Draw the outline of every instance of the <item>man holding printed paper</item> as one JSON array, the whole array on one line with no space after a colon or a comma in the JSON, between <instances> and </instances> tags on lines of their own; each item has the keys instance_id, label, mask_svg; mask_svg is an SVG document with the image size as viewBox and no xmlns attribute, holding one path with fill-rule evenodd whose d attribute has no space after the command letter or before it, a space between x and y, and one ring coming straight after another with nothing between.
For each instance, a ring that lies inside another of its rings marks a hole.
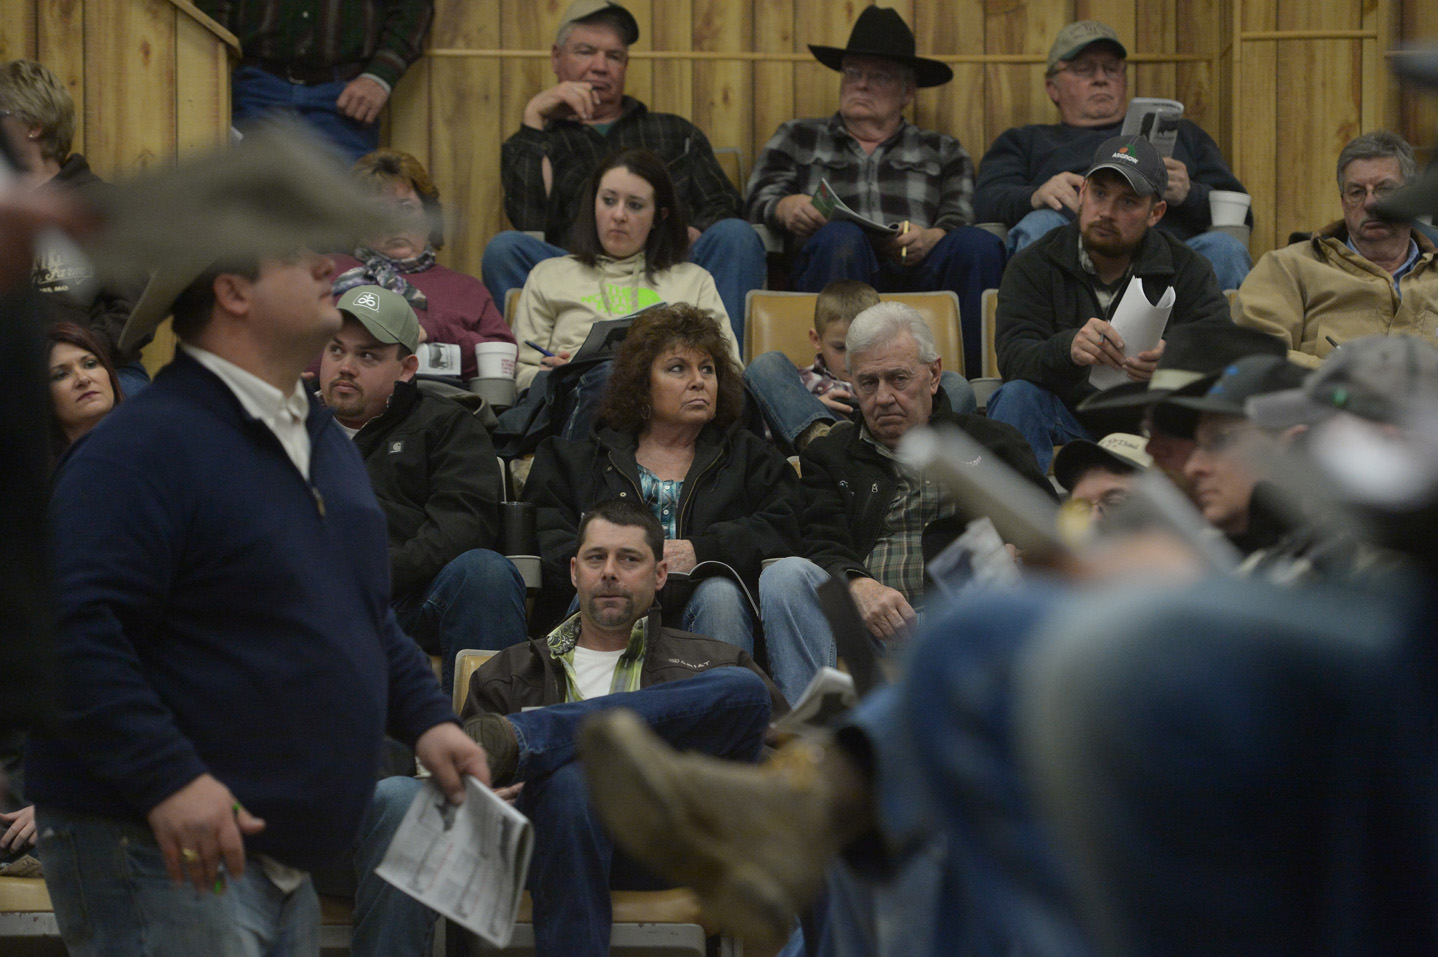
<instances>
[{"instance_id":1,"label":"man holding printed paper","mask_svg":"<svg viewBox=\"0 0 1438 957\"><path fill-rule=\"evenodd\" d=\"M1095 367L1107 367L1139 382L1151 377L1164 348L1161 338L1151 349L1133 349L1113 324L1131 280L1138 280L1126 310L1135 309L1141 318L1148 305L1171 299L1170 325L1194 322L1230 323L1228 304L1207 261L1173 235L1154 229L1166 212L1167 171L1161 158L1144 136L1114 137L1100 146L1080 188L1077 220L1047 234L1014 257L1000 285L996 330L997 359L1005 384L988 399L988 417L1015 426L1030 443L1042 468L1048 468L1055 443L1094 438L1074 414L1077 403L1097 390L1089 378Z\"/></svg>"},{"instance_id":2,"label":"man holding printed paper","mask_svg":"<svg viewBox=\"0 0 1438 957\"><path fill-rule=\"evenodd\" d=\"M997 286L1004 263L1002 244L993 236L972 226L973 160L954 137L912 125L902 116L920 88L940 86L952 80L952 70L941 62L915 55L915 35L895 10L867 5L857 19L846 48L809 45L818 62L841 74L838 113L826 118L799 119L783 122L759 155L747 187L745 217L783 234L791 258L790 285L797 291L818 292L834 280L849 279L868 283L881 292L952 290L959 296L961 316L978 317L982 290ZM970 368L978 367L979 324L965 322L965 354Z\"/></svg>"}]
</instances>

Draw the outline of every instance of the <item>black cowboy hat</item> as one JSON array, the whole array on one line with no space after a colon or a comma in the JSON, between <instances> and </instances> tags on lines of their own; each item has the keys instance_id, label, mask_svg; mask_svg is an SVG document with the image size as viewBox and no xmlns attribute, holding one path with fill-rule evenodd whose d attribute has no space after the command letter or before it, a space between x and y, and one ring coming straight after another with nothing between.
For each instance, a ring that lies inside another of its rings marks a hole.
<instances>
[{"instance_id":1,"label":"black cowboy hat","mask_svg":"<svg viewBox=\"0 0 1438 957\"><path fill-rule=\"evenodd\" d=\"M944 63L915 55L916 44L913 33L895 9L867 6L856 20L846 48L841 48L809 44L810 51L821 64L835 71L841 71L843 58L848 55L862 55L891 60L912 68L915 72L917 87L931 87L945 84L953 78L953 70Z\"/></svg>"}]
</instances>

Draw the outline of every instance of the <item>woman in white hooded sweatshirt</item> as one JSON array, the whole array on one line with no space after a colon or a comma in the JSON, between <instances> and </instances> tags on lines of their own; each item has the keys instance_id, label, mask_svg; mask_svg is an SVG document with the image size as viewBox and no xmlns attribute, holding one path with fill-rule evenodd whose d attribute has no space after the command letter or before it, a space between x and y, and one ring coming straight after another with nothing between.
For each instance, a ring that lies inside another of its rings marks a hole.
<instances>
[{"instance_id":1,"label":"woman in white hooded sweatshirt","mask_svg":"<svg viewBox=\"0 0 1438 957\"><path fill-rule=\"evenodd\" d=\"M527 388L542 369L562 366L584 341L593 322L624 316L658 303L689 303L713 314L727 338L736 360L741 360L728 318L710 273L686 259L691 236L663 161L649 150L629 149L612 154L595 172L586 203L576 214L568 255L540 262L532 269L518 301L514 329L519 345L516 378L519 389ZM528 340L555 354L549 358L524 342Z\"/></svg>"}]
</instances>

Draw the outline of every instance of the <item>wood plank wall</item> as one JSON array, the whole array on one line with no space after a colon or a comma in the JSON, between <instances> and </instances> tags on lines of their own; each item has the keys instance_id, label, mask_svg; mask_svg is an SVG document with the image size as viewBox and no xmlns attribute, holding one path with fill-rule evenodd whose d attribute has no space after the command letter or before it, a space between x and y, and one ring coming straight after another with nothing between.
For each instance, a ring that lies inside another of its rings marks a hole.
<instances>
[{"instance_id":1,"label":"wood plank wall","mask_svg":"<svg viewBox=\"0 0 1438 957\"><path fill-rule=\"evenodd\" d=\"M977 160L996 135L1014 124L1055 121L1057 114L1043 90L1044 58L1057 30L1073 19L1096 18L1115 26L1130 48L1129 94L1173 96L1185 102L1189 116L1217 137L1253 194L1258 219L1252 246L1256 255L1282 242L1290 231L1318 225L1338 215L1331 166L1343 142L1365 129L1387 125L1425 143L1438 132L1438 104L1410 94L1401 100L1386 73L1389 50L1408 39L1438 36L1438 4L1420 0L1386 3L1375 0L987 0L892 0L918 36L920 52L946 60L956 71L954 83L920 93L910 119L957 135ZM737 148L746 168L780 122L791 117L829 114L837 107L837 77L811 59L808 42L843 46L863 3L833 0L630 0L642 37L632 50L626 88L653 108L683 114L705 129L715 146ZM455 215L446 257L453 266L477 274L484 242L505 224L498 184L499 144L519 126L522 108L531 95L553 82L547 54L566 0L437 0L438 15L426 60L400 83L391 112L389 141L426 161Z\"/></svg>"},{"instance_id":2,"label":"wood plank wall","mask_svg":"<svg viewBox=\"0 0 1438 957\"><path fill-rule=\"evenodd\" d=\"M191 150L217 147L226 142L230 117L228 57L239 50L237 40L194 8L188 0L0 0L0 61L24 57L45 63L65 82L75 100L78 114L74 151L84 153L94 169L103 177L114 177L171 161Z\"/></svg>"},{"instance_id":3,"label":"wood plank wall","mask_svg":"<svg viewBox=\"0 0 1438 957\"><path fill-rule=\"evenodd\" d=\"M1386 125L1425 146L1438 137L1438 98L1398 92L1385 71L1395 49L1409 42L1438 40L1438 5L1429 0L891 0L918 34L920 52L948 61L957 73L953 84L921 92L911 114L916 123L955 134L976 158L1009 125L1056 120L1042 86L1043 61L1056 30L1073 19L1098 18L1114 26L1130 47L1129 93L1178 97L1221 144L1254 197L1257 225L1252 246L1257 254L1338 214L1331 164L1343 142L1362 130ZM78 144L102 175L113 176L222 140L228 113L222 72L201 30L182 19L188 0L3 0L0 4L0 57L39 57L62 75L84 107ZM547 53L566 0L438 0L429 53L401 81L386 119L386 141L414 153L429 166L453 216L445 261L477 275L483 246L504 224L498 172L500 142L517 128L524 103L552 80ZM862 5L858 0L628 0L643 35L632 51L627 89L656 109L681 113L705 128L715 146L738 149L746 169L779 122L791 117L829 114L837 105L837 77L811 60L807 43L843 45Z\"/></svg>"}]
</instances>

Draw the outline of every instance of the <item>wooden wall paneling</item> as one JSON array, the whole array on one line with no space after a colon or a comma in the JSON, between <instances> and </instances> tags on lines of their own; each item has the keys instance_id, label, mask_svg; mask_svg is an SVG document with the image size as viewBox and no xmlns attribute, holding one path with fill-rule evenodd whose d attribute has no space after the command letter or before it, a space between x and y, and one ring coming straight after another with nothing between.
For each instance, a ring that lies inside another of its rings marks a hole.
<instances>
[{"instance_id":1,"label":"wooden wall paneling","mask_svg":"<svg viewBox=\"0 0 1438 957\"><path fill-rule=\"evenodd\" d=\"M693 60L664 58L653 61L653 97L645 102L651 110L674 113L693 119L696 106L695 65ZM640 49L669 52L695 49L699 28L698 15L690 0L666 0L655 12L651 36L641 39ZM737 39L731 50L750 50L747 30L746 35ZM736 145L731 142L716 145ZM699 49L711 49L700 45Z\"/></svg>"},{"instance_id":2,"label":"wooden wall paneling","mask_svg":"<svg viewBox=\"0 0 1438 957\"><path fill-rule=\"evenodd\" d=\"M1278 90L1303 90L1307 109L1300 111L1280 108L1274 146L1280 169L1274 212L1276 245L1284 242L1291 231L1316 229L1341 215L1333 166L1343 146L1361 132L1361 44L1360 40L1282 40L1276 82Z\"/></svg>"},{"instance_id":3,"label":"wooden wall paneling","mask_svg":"<svg viewBox=\"0 0 1438 957\"><path fill-rule=\"evenodd\" d=\"M1071 21L1086 20L1098 20L1113 28L1130 52L1154 52L1140 41L1141 21L1149 15L1149 8L1162 5L1160 0L1074 0ZM1045 55L1053 39L1051 35L1043 49Z\"/></svg>"},{"instance_id":4,"label":"wooden wall paneling","mask_svg":"<svg viewBox=\"0 0 1438 957\"><path fill-rule=\"evenodd\" d=\"M821 65L808 54L808 44L844 47L862 5L852 1L837 3L830 0L794 0L795 24L794 31L795 51L807 57L795 67L794 117L816 117L831 115L838 108L839 74Z\"/></svg>"},{"instance_id":5,"label":"wooden wall paneling","mask_svg":"<svg viewBox=\"0 0 1438 957\"><path fill-rule=\"evenodd\" d=\"M479 277L483 247L502 221L499 163L502 132L495 127L500 117L502 70L498 59L473 57L434 57L431 65L430 142L431 158L430 171L450 211L447 244L440 257L450 268ZM501 44L501 18L496 0L451 0L438 6L433 35L458 49L495 49Z\"/></svg>"},{"instance_id":6,"label":"wooden wall paneling","mask_svg":"<svg viewBox=\"0 0 1438 957\"><path fill-rule=\"evenodd\" d=\"M773 134L780 123L798 116L795 105L795 82L796 66L793 62L760 60L754 64L754 89L751 137L752 148L745 158L745 176L751 173L760 150ZM752 0L754 30L752 47L756 52L786 54L802 49L795 14L795 0Z\"/></svg>"},{"instance_id":7,"label":"wooden wall paneling","mask_svg":"<svg viewBox=\"0 0 1438 957\"><path fill-rule=\"evenodd\" d=\"M198 151L211 151L222 148L228 139L231 111L229 73L231 64L227 46L219 43L209 30L182 10L174 9L175 33L175 146L179 158Z\"/></svg>"},{"instance_id":8,"label":"wooden wall paneling","mask_svg":"<svg viewBox=\"0 0 1438 957\"><path fill-rule=\"evenodd\" d=\"M106 81L87 85L85 109L87 156L97 173L106 178L115 178L172 160L175 154L175 103L170 93L175 83L174 13L167 0L128 0L119 3L96 0L85 5L86 56L95 74Z\"/></svg>"},{"instance_id":9,"label":"wooden wall paneling","mask_svg":"<svg viewBox=\"0 0 1438 957\"><path fill-rule=\"evenodd\" d=\"M748 60L701 60L694 65L694 105L691 119L710 137L712 145L738 148L743 156L752 156L754 147L750 126L753 92L752 68ZM694 49L704 51L732 51L749 49L751 39L748 16L731 0L694 0L692 11Z\"/></svg>"},{"instance_id":10,"label":"wooden wall paneling","mask_svg":"<svg viewBox=\"0 0 1438 957\"><path fill-rule=\"evenodd\" d=\"M485 242L495 232L512 226L503 214L502 186L499 177L499 157L503 141L514 134L521 126L524 107L533 96L556 83L549 57L558 21L568 0L481 0L483 5L500 25L499 33L503 49L537 51L534 57L518 57L487 61L500 72L499 97L492 107L484 137L473 145L475 149L492 153L496 178L484 187L494 194L493 205L497 212L492 221L481 220L477 209L467 208L473 228L481 230ZM476 49L488 49L477 38L466 44ZM448 0L452 3L465 3L473 0ZM437 86L432 78L431 89Z\"/></svg>"},{"instance_id":11,"label":"wooden wall paneling","mask_svg":"<svg viewBox=\"0 0 1438 957\"><path fill-rule=\"evenodd\" d=\"M1427 158L1438 157L1438 96L1434 91L1419 89L1407 84L1402 90L1399 102L1399 113L1394 119L1394 128ZM1401 17L1400 40L1403 46L1426 45L1430 47L1438 46L1438 4L1428 0L1404 0Z\"/></svg>"},{"instance_id":12,"label":"wooden wall paneling","mask_svg":"<svg viewBox=\"0 0 1438 957\"><path fill-rule=\"evenodd\" d=\"M85 153L85 126L81 112L85 99L85 61L84 0L41 0L34 4L35 18L36 52L34 58L52 70L67 87L76 105L77 113L76 131L72 146L74 152ZM21 3L12 1L8 6L21 7Z\"/></svg>"},{"instance_id":13,"label":"wooden wall paneling","mask_svg":"<svg viewBox=\"0 0 1438 957\"><path fill-rule=\"evenodd\" d=\"M1278 40L1243 41L1238 48L1239 62L1238 85L1241 102L1236 105L1233 128L1238 159L1234 170L1251 195L1255 226L1249 247L1256 255L1277 245L1275 219L1278 182L1278 159L1275 153L1275 140L1280 106L1276 81L1278 57Z\"/></svg>"},{"instance_id":14,"label":"wooden wall paneling","mask_svg":"<svg viewBox=\"0 0 1438 957\"><path fill-rule=\"evenodd\" d=\"M1205 57L1204 61L1177 64L1174 73L1174 94L1185 104L1188 114L1224 147L1226 142L1222 135L1222 114L1229 112L1224 101L1216 96L1215 83L1216 60L1221 47L1218 27L1222 13L1218 0L1177 0L1174 6L1175 51L1182 54L1198 54Z\"/></svg>"},{"instance_id":15,"label":"wooden wall paneling","mask_svg":"<svg viewBox=\"0 0 1438 957\"><path fill-rule=\"evenodd\" d=\"M425 57L412 64L395 86L386 113L386 142L390 147L411 153L428 171L431 167L431 131L433 126L431 111L431 83L434 59ZM441 201L447 205L452 198L444 187L440 186ZM475 134L481 135L492 126L487 124L476 124Z\"/></svg>"},{"instance_id":16,"label":"wooden wall paneling","mask_svg":"<svg viewBox=\"0 0 1438 957\"><path fill-rule=\"evenodd\" d=\"M38 43L36 17L38 6L42 6L46 0L5 0L0 6L0 57L7 61L11 59L36 59L38 54Z\"/></svg>"},{"instance_id":17,"label":"wooden wall paneling","mask_svg":"<svg viewBox=\"0 0 1438 957\"><path fill-rule=\"evenodd\" d=\"M655 18L669 15L664 12L670 0L660 0L657 7L648 0L625 0L624 5L635 18L640 31L639 41L631 50L631 56L626 77L626 93L648 104L654 103L655 88L654 84L655 60L647 57L633 57L634 52L663 50L656 42ZM688 108L680 111L683 115L691 115Z\"/></svg>"},{"instance_id":18,"label":"wooden wall paneling","mask_svg":"<svg viewBox=\"0 0 1438 957\"><path fill-rule=\"evenodd\" d=\"M954 63L954 80L947 84L919 94L916 122L920 127L937 129L957 138L977 164L993 137L986 127L983 107L985 96L985 71L980 63ZM983 17L984 7L982 0L956 0L946 4L926 3L916 11L914 25L921 53L938 57L949 55L980 55L984 53Z\"/></svg>"},{"instance_id":19,"label":"wooden wall paneling","mask_svg":"<svg viewBox=\"0 0 1438 957\"><path fill-rule=\"evenodd\" d=\"M986 71L986 126L990 142L1007 128L1032 123L1051 123L1057 121L1058 115L1045 90L1044 79L1045 63L993 64ZM1026 3L987 4L985 22L985 52L991 54L1031 54L1045 59L1059 29L1074 19L1072 7L1063 0L1032 0Z\"/></svg>"},{"instance_id":20,"label":"wooden wall paneling","mask_svg":"<svg viewBox=\"0 0 1438 957\"><path fill-rule=\"evenodd\" d=\"M1177 0L1151 0L1142 4L1135 19L1133 52L1145 54L1175 53L1177 49ZM1177 65L1171 62L1137 63L1131 71L1131 95L1178 98L1177 79ZM1185 100L1185 117L1203 126L1206 119L1201 112L1203 104L1190 104Z\"/></svg>"}]
</instances>

